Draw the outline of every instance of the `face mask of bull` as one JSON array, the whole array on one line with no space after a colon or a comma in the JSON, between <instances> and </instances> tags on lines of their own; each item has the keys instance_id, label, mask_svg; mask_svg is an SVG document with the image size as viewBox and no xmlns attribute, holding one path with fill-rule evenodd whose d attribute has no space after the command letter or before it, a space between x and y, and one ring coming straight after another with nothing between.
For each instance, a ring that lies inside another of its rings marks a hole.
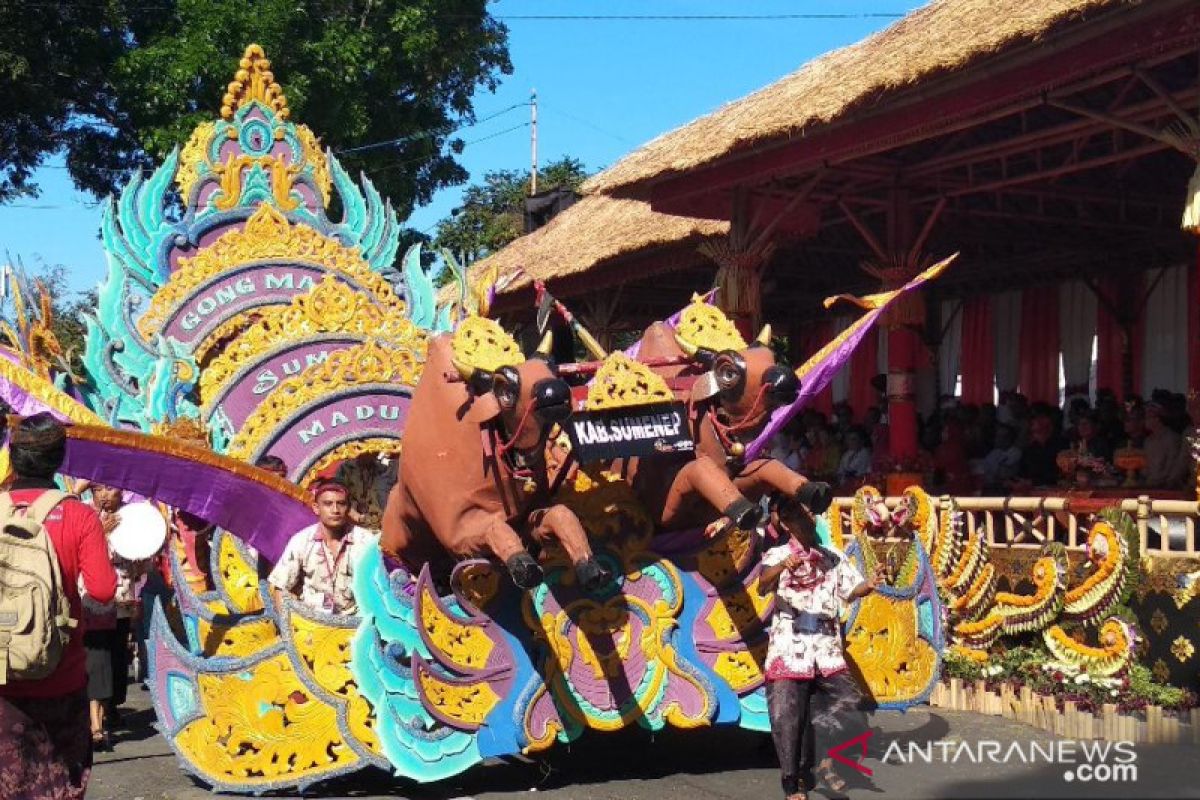
<instances>
[{"instance_id":1,"label":"face mask of bull","mask_svg":"<svg viewBox=\"0 0 1200 800\"><path fill-rule=\"evenodd\" d=\"M569 384L557 376L549 359L552 342L551 334L547 334L532 357L516 366L504 366L492 371L471 368L456 361L455 366L468 385L479 409L470 415L478 419L498 417L509 438L507 447L522 452L530 451L542 444L551 426L565 422L571 412L571 396Z\"/></svg>"},{"instance_id":2,"label":"face mask of bull","mask_svg":"<svg viewBox=\"0 0 1200 800\"><path fill-rule=\"evenodd\" d=\"M776 363L774 353L770 348L771 326L766 325L752 344L744 350L726 350L718 353L691 345L677 334L676 341L686 354L708 370L700 392L701 396L716 397L725 416L735 423L755 423L777 408L792 404L798 397L800 382L792 370Z\"/></svg>"},{"instance_id":3,"label":"face mask of bull","mask_svg":"<svg viewBox=\"0 0 1200 800\"><path fill-rule=\"evenodd\" d=\"M800 382L792 369L777 363L770 347L771 325L765 325L753 343L744 350L725 350L718 353L691 345L676 333L676 340L682 351L709 371L700 380L693 398L716 398L725 423L732 429L749 432L763 424L774 410L794 403L799 396ZM819 482L807 482L798 491L797 498L815 513L823 513L830 504L833 495L828 485ZM739 526L743 526L754 518L748 505ZM742 452L734 450L730 454L739 458Z\"/></svg>"}]
</instances>

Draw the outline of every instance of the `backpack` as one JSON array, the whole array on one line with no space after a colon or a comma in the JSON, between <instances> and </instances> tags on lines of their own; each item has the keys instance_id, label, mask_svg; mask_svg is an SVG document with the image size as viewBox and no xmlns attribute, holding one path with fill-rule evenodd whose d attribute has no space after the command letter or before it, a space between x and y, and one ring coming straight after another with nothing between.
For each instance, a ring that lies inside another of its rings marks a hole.
<instances>
[{"instance_id":1,"label":"backpack","mask_svg":"<svg viewBox=\"0 0 1200 800\"><path fill-rule=\"evenodd\" d=\"M58 665L77 623L71 616L57 555L44 524L50 513L67 497L61 491L46 491L27 507L16 507L10 493L0 494L0 685L20 680L37 680L51 675Z\"/></svg>"}]
</instances>

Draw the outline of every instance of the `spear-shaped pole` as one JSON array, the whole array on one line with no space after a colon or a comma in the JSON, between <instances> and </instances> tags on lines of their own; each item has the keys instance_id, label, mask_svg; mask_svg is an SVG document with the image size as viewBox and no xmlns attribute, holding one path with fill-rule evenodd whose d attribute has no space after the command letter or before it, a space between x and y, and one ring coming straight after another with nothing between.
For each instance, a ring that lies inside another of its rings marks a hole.
<instances>
[{"instance_id":1,"label":"spear-shaped pole","mask_svg":"<svg viewBox=\"0 0 1200 800\"><path fill-rule=\"evenodd\" d=\"M607 356L607 352L584 326L579 322L565 305L550 294L542 280L535 280L534 285L536 293L536 304L538 308L537 319L538 334L543 333L548 322L551 307L560 315L583 344L593 358L602 362Z\"/></svg>"}]
</instances>

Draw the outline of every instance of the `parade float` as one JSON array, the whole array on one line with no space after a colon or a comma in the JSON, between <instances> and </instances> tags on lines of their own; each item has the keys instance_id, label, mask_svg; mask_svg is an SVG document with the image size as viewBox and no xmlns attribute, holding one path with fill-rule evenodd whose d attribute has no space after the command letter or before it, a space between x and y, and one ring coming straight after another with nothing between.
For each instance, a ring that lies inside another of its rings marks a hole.
<instances>
[{"instance_id":1,"label":"parade float","mask_svg":"<svg viewBox=\"0 0 1200 800\"><path fill-rule=\"evenodd\" d=\"M309 129L296 122L260 48L249 47L214 121L203 125L147 179L137 177L104 209L102 235L110 266L88 333L80 375L70 369L32 287L21 286L22 318L0 370L4 398L18 415L46 409L70 424L66 473L135 491L217 525L210 542L181 531L168 548L176 595L153 615L150 690L161 731L187 771L216 790L249 793L298 788L372 767L420 782L448 778L494 757L535 754L593 731L731 726L767 731L763 660L772 598L759 593L758 500L769 491L804 496L804 479L761 455L768 440L825 386L892 302L944 271L950 258L884 293L855 299L863 315L795 371L776 364L768 330L749 342L708 297L697 297L626 351L605 352L581 330L591 361L553 365L487 316L488 290L456 274L456 302L440 306L419 249L399 254L400 222L365 177L356 183ZM881 708L903 709L929 700L938 687L946 649L976 659L1006 633L1037 632L1065 658L1107 668L1127 664L1132 636L1108 616L1129 564L1121 543L1101 527L1093 531L1096 570L1079 585L1067 582L1059 553L1038 558L1031 593L999 591L983 543L914 489L898 516L863 494L848 538L832 525L833 542L867 570L879 559L879 537L905 529L910 541L886 588L851 607L843 625L856 674ZM257 561L277 558L291 534L312 521L303 486L338 463L366 454L394 454L403 448L398 506L385 515L382 540L356 567L359 617L329 616L290 601L271 603ZM1071 621L1100 630L1098 645L1076 644L1057 627ZM249 466L266 455L284 460L288 481Z\"/></svg>"}]
</instances>

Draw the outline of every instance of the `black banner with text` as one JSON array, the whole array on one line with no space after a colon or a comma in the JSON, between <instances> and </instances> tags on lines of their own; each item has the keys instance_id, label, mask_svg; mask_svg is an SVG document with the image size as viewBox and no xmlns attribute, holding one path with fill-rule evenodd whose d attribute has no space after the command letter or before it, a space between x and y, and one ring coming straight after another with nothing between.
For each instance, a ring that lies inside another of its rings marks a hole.
<instances>
[{"instance_id":1,"label":"black banner with text","mask_svg":"<svg viewBox=\"0 0 1200 800\"><path fill-rule=\"evenodd\" d=\"M660 404L618 409L577 412L570 417L566 426L576 458L581 463L629 457L643 457L692 451L694 447L686 422L686 406L682 403L665 403Z\"/></svg>"}]
</instances>

